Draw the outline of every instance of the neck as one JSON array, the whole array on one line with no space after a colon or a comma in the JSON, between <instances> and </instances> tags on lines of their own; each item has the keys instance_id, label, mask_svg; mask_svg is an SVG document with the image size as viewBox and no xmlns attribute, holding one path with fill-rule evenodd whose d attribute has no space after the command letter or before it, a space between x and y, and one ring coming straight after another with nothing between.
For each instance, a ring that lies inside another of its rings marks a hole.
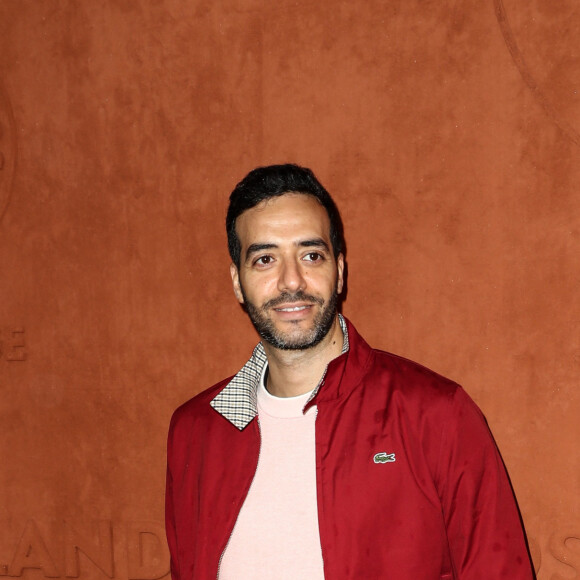
<instances>
[{"instance_id":1,"label":"neck","mask_svg":"<svg viewBox=\"0 0 580 580\"><path fill-rule=\"evenodd\" d=\"M302 350L282 350L264 342L264 347L268 360L268 368L267 389L273 395L280 397L289 397L301 395L314 389L318 384L329 362L341 354L344 338L337 315L330 330L321 342L314 347Z\"/></svg>"}]
</instances>

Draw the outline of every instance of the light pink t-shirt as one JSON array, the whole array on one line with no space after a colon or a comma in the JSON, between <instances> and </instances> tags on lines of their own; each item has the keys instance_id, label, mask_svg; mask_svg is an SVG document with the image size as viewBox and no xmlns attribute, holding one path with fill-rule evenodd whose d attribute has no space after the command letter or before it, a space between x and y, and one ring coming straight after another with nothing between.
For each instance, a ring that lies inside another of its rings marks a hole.
<instances>
[{"instance_id":1,"label":"light pink t-shirt","mask_svg":"<svg viewBox=\"0 0 580 580\"><path fill-rule=\"evenodd\" d=\"M262 379L258 392L258 414L261 436L261 447L257 470L220 564L219 580L324 580L317 510L315 458L315 431L316 407L312 407L303 415L303 409L311 393L291 398L274 397L264 388Z\"/></svg>"}]
</instances>

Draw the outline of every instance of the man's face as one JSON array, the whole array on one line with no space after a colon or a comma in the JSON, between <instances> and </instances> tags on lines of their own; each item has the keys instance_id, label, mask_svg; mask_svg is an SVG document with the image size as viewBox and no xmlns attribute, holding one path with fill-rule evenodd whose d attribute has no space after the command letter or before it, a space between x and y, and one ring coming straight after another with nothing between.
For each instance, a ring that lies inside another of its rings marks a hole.
<instances>
[{"instance_id":1,"label":"man's face","mask_svg":"<svg viewBox=\"0 0 580 580\"><path fill-rule=\"evenodd\" d=\"M306 349L318 344L327 334L335 320L337 295L342 291L344 263L342 253L335 261L330 240L330 222L325 208L311 195L289 193L265 201L239 215L235 227L242 247L239 270L233 263L230 268L236 298L244 305L253 324L263 340L280 349Z\"/></svg>"}]
</instances>

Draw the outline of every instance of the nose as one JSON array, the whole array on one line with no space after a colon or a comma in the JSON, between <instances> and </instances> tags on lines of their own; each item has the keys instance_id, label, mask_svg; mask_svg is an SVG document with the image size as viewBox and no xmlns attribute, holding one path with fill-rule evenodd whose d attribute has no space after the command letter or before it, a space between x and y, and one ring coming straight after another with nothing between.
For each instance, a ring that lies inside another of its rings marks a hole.
<instances>
[{"instance_id":1,"label":"nose","mask_svg":"<svg viewBox=\"0 0 580 580\"><path fill-rule=\"evenodd\" d=\"M305 289L306 284L300 264L293 260L286 260L282 266L278 282L278 290L282 292L283 291L294 293Z\"/></svg>"}]
</instances>

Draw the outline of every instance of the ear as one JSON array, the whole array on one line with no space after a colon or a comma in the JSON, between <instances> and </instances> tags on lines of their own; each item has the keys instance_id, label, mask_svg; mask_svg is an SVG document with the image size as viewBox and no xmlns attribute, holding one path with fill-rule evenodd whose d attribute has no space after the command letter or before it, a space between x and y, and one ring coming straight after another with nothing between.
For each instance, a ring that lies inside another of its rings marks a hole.
<instances>
[{"instance_id":1,"label":"ear","mask_svg":"<svg viewBox=\"0 0 580 580\"><path fill-rule=\"evenodd\" d=\"M240 304L243 304L244 302L243 294L242 293L239 278L239 272L237 267L234 263L230 263L230 274L232 279L233 289L235 295Z\"/></svg>"},{"instance_id":2,"label":"ear","mask_svg":"<svg viewBox=\"0 0 580 580\"><path fill-rule=\"evenodd\" d=\"M342 253L340 253L337 258L337 294L341 294L343 287L344 262L344 257Z\"/></svg>"}]
</instances>

